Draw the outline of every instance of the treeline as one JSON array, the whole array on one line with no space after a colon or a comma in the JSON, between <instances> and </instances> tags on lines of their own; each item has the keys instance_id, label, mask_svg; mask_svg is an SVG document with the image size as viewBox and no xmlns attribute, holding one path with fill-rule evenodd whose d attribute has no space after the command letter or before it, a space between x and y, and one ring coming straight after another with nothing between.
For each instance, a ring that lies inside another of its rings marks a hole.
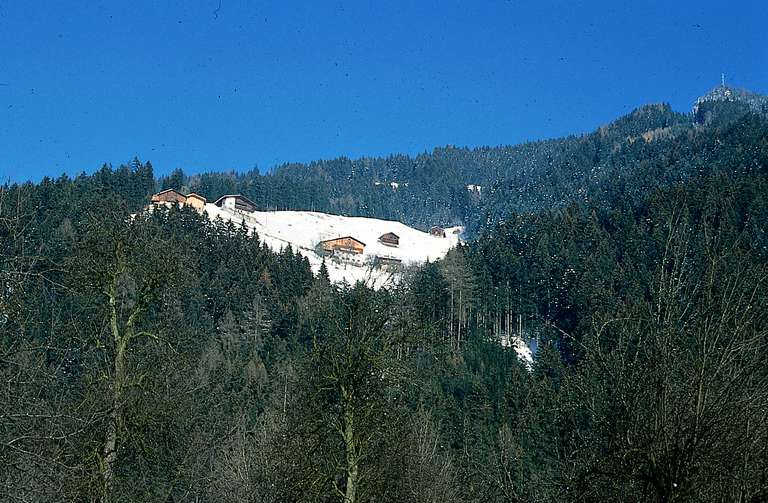
<instances>
[{"instance_id":1,"label":"treeline","mask_svg":"<svg viewBox=\"0 0 768 503\"><path fill-rule=\"evenodd\" d=\"M691 133L686 148L663 153L672 166L697 166L680 179L633 194L619 193L539 211L515 213L438 262L408 271L401 285L387 290L331 285L324 270L314 276L306 260L289 249L274 254L242 228L205 218L189 208L140 212L157 186L150 165L139 162L87 176L2 187L0 208L0 501L512 501L761 501L768 498L768 304L766 253L768 133L761 119L749 117L722 128L717 139L708 132ZM529 368L502 342L518 336L537 343L537 356Z\"/></svg>"}]
</instances>

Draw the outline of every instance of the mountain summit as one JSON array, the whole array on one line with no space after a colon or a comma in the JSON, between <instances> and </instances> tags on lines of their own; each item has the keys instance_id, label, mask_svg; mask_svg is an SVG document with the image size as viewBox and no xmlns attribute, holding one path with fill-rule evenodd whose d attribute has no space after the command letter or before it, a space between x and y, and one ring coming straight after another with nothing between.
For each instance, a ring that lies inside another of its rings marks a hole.
<instances>
[{"instance_id":1,"label":"mountain summit","mask_svg":"<svg viewBox=\"0 0 768 503\"><path fill-rule=\"evenodd\" d=\"M763 95L747 90L726 85L723 79L721 84L717 86L704 95L698 98L695 103L692 111L698 122L702 123L711 121L711 113L724 104L729 108L738 108L745 112L750 112L758 114L768 115L768 96Z\"/></svg>"}]
</instances>

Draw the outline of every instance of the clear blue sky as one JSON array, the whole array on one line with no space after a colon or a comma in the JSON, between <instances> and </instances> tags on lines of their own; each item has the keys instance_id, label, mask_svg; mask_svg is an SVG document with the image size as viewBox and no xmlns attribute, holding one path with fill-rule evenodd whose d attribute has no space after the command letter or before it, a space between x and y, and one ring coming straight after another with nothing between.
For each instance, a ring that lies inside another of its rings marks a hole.
<instances>
[{"instance_id":1,"label":"clear blue sky","mask_svg":"<svg viewBox=\"0 0 768 503\"><path fill-rule=\"evenodd\" d=\"M160 175L180 166L186 171L266 169L282 162L395 153L416 153L447 144L475 146L504 144L588 131L644 103L665 101L686 112L695 98L717 84L723 71L730 84L768 93L768 1L606 1L602 2L442 1L373 2L361 1L264 2L231 0L131 2L0 0L0 179L13 181L94 171L105 161L117 165L135 157L151 161Z\"/></svg>"}]
</instances>

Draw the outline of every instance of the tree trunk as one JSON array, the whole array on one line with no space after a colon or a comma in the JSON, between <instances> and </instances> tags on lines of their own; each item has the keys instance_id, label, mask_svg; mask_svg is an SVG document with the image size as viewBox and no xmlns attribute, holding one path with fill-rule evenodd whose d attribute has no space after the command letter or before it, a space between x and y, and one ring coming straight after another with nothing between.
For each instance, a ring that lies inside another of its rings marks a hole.
<instances>
[{"instance_id":1,"label":"tree trunk","mask_svg":"<svg viewBox=\"0 0 768 503\"><path fill-rule=\"evenodd\" d=\"M111 410L109 422L107 426L107 432L102 454L103 458L102 474L104 501L111 501L114 486L115 468L118 459L117 444L122 422L122 413L121 409L126 376L125 361L125 341L119 330L117 308L117 287L118 275L115 275L109 290L110 325L115 351L115 357L113 370L114 374L111 389Z\"/></svg>"},{"instance_id":2,"label":"tree trunk","mask_svg":"<svg viewBox=\"0 0 768 503\"><path fill-rule=\"evenodd\" d=\"M354 426L354 410L351 401L350 393L346 389L342 387L342 394L345 404L344 412L343 437L345 445L346 455L346 485L343 503L355 503L359 477L358 456Z\"/></svg>"},{"instance_id":3,"label":"tree trunk","mask_svg":"<svg viewBox=\"0 0 768 503\"><path fill-rule=\"evenodd\" d=\"M451 288L450 297L450 318L448 334L449 342L451 346L451 349L453 349L453 345L454 339L453 340L454 317L454 293L453 288Z\"/></svg>"},{"instance_id":4,"label":"tree trunk","mask_svg":"<svg viewBox=\"0 0 768 503\"><path fill-rule=\"evenodd\" d=\"M462 290L459 290L458 322L457 335L457 352L461 351L460 350L461 342L461 336L463 319Z\"/></svg>"}]
</instances>

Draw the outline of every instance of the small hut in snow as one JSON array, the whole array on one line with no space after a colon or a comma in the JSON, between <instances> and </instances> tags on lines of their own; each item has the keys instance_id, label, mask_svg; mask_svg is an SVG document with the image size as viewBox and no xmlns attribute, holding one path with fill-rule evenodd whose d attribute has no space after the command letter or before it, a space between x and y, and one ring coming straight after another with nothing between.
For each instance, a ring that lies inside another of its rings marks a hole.
<instances>
[{"instance_id":1,"label":"small hut in snow","mask_svg":"<svg viewBox=\"0 0 768 503\"><path fill-rule=\"evenodd\" d=\"M438 237L445 238L446 236L445 230L441 227L437 226L433 226L430 230L430 234L433 236Z\"/></svg>"},{"instance_id":2,"label":"small hut in snow","mask_svg":"<svg viewBox=\"0 0 768 503\"><path fill-rule=\"evenodd\" d=\"M380 236L378 239L379 242L387 246L394 247L399 247L399 236L391 232L389 232Z\"/></svg>"}]
</instances>

